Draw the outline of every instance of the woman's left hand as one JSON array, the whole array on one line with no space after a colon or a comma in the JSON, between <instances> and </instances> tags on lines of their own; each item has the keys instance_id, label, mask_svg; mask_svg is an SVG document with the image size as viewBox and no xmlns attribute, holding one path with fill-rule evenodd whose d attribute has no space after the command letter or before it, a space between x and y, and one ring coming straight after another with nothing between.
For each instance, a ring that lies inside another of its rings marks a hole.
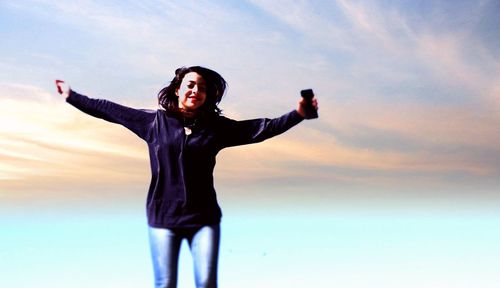
<instances>
[{"instance_id":1,"label":"woman's left hand","mask_svg":"<svg viewBox=\"0 0 500 288\"><path fill-rule=\"evenodd\" d=\"M311 102L308 101L303 98L298 102L298 106L297 111L303 118L308 119L306 111L310 104L311 105L312 105L314 109L318 110L318 102L316 98L314 96L311 100Z\"/></svg>"}]
</instances>

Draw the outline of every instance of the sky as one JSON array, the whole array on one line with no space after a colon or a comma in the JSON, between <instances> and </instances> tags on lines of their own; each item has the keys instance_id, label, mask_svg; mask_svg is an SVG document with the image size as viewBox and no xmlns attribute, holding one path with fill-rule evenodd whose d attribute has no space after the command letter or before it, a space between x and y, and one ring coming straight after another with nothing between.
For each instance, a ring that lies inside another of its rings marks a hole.
<instances>
[{"instance_id":1,"label":"sky","mask_svg":"<svg viewBox=\"0 0 500 288\"><path fill-rule=\"evenodd\" d=\"M272 223L285 227L282 234L297 238L293 224L308 219L306 243L317 233L327 247L331 241L345 248L345 255L334 249L320 252L318 246L303 244L302 250L312 249L338 259L332 267L347 273L336 282L343 287L367 287L369 282L350 282L348 275L372 275L380 287L401 287L401 282L390 283L371 274L369 263L351 239L359 237L384 241L397 234L394 252L380 268L382 273L401 266L402 256L409 252L408 239L430 233L442 237L411 247L425 256L435 255L444 242L462 239L440 259L428 260L440 273L421 275L406 273L418 280L415 287L436 287L451 280L438 267L444 263L454 267L452 254L486 263L472 270L464 264L448 272L469 271L446 287L468 287L466 279L484 278L483 288L498 281L488 271L494 255L500 255L495 227L500 225L500 37L500 1L334 1L102 1L0 1L0 211L6 233L18 236L3 241L0 257L28 261L31 249L16 256L21 247L14 238L50 257L55 250L30 239L45 228L54 225L79 240L77 229L89 229L96 239L114 239L115 235L106 234L108 226L134 237L122 247L138 247L137 257L146 262L138 273L137 284L149 279L143 231L145 198L150 176L146 144L126 129L83 114L69 105L56 92L54 79L63 79L76 91L94 98L104 98L130 107L156 109L158 91L169 83L177 67L202 65L220 72L230 85L221 105L225 116L236 119L273 118L295 109L302 89L313 88L320 105L318 120L305 121L283 135L256 145L227 149L218 154L215 176L216 186L228 229L221 255L231 267L261 263L265 253L270 262L287 268L278 249L253 255L235 249L232 240L252 245L254 239L239 239L241 223L249 224L257 235L265 235ZM330 287L326 267L332 263L314 259L316 269L305 270L296 287L313 272L318 287ZM349 251L364 264L360 267L342 266ZM226 287L238 279L232 270L225 268ZM475 231L484 237L463 237L462 229ZM429 265L424 258L416 258L414 268ZM56 241L56 234L47 232L42 238L49 242ZM2 263L15 275L23 270ZM366 253L382 258L375 246ZM270 247L283 242L276 234ZM490 251L470 250L466 247L482 247ZM89 248L88 255L103 253ZM132 223L134 234L126 229ZM76 229L71 219L81 224ZM97 219L109 219L106 225ZM89 247L98 247L94 239Z\"/></svg>"}]
</instances>

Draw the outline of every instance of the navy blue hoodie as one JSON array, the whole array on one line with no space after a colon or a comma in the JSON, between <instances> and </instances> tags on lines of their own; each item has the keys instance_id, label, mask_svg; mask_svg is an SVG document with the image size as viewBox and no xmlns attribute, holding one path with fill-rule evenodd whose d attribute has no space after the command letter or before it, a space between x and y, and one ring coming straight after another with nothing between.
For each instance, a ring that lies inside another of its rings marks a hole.
<instances>
[{"instance_id":1,"label":"navy blue hoodie","mask_svg":"<svg viewBox=\"0 0 500 288\"><path fill-rule=\"evenodd\" d=\"M213 178L213 173L216 161L216 155L222 148L260 142L282 133L303 120L302 116L295 110L275 119L257 119L241 121L232 120L222 116L215 115L201 118L191 129L191 133L185 133L183 118L160 109L156 110L141 110L123 106L107 100L97 99L92 99L72 91L66 101L80 110L90 115L115 123L123 125L145 141L149 149L151 171L152 175L147 198L147 212L148 224L153 227L160 228L194 227L198 226L218 224L221 218L221 211L217 201Z\"/></svg>"}]
</instances>

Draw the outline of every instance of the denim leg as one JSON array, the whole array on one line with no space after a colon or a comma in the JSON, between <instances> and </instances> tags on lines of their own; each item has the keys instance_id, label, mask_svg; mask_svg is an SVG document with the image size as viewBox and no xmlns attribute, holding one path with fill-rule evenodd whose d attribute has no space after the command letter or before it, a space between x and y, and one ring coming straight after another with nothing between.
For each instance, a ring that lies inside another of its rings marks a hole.
<instances>
[{"instance_id":1,"label":"denim leg","mask_svg":"<svg viewBox=\"0 0 500 288\"><path fill-rule=\"evenodd\" d=\"M169 229L157 228L149 227L149 235L151 254L153 264L155 280L155 288L175 288L177 284L177 279L178 261L181 244L183 239L181 235L178 235L173 231Z\"/></svg>"},{"instance_id":2,"label":"denim leg","mask_svg":"<svg viewBox=\"0 0 500 288\"><path fill-rule=\"evenodd\" d=\"M213 288L217 287L217 272L220 236L220 228L218 224L213 226L204 226L195 232L190 239L188 239L193 259L193 263L195 275L196 288Z\"/></svg>"}]
</instances>

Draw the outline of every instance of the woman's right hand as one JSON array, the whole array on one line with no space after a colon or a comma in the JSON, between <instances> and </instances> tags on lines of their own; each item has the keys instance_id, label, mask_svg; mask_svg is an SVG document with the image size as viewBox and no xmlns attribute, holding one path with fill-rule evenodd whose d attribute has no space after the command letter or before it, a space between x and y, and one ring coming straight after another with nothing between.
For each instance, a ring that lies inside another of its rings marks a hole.
<instances>
[{"instance_id":1,"label":"woman's right hand","mask_svg":"<svg viewBox=\"0 0 500 288\"><path fill-rule=\"evenodd\" d=\"M63 80L55 80L55 82L57 89L58 93L62 95L66 98L69 96L70 88Z\"/></svg>"}]
</instances>

